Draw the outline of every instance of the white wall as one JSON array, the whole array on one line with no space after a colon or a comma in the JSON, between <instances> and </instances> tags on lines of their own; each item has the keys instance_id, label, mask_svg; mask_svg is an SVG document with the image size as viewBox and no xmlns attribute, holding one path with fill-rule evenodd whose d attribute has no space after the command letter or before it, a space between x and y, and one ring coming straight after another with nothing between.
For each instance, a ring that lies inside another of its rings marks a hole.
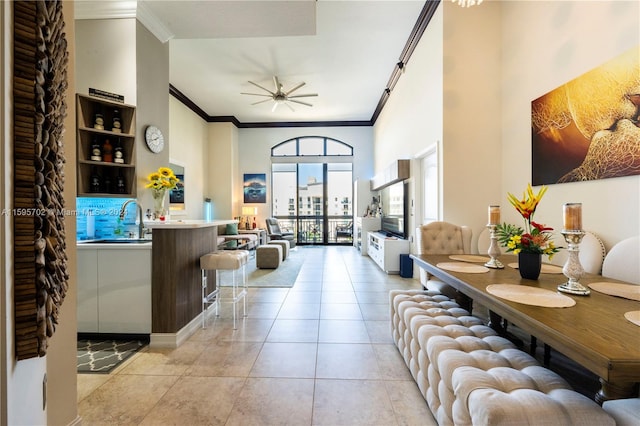
<instances>
[{"instance_id":1,"label":"white wall","mask_svg":"<svg viewBox=\"0 0 640 426\"><path fill-rule=\"evenodd\" d=\"M506 201L507 191L520 195L531 178L531 101L640 43L640 3L633 1L599 2L571 1L487 1L478 7L462 8L450 2L442 2L375 126L375 160L376 172L385 167L388 158L403 158L418 153L438 138L442 138L442 220L471 226L474 234L473 247L487 220L487 205L497 203L502 205L503 220L518 224L522 220ZM583 202L583 226L601 237L608 248L624 237L640 234L640 176L586 182L551 185L536 213L536 219L557 229L562 227L562 204L566 202ZM442 73L442 82L438 84L438 72ZM417 172L412 162L412 176Z\"/></svg>"},{"instance_id":2,"label":"white wall","mask_svg":"<svg viewBox=\"0 0 640 426\"><path fill-rule=\"evenodd\" d=\"M531 139L530 106L531 101L640 44L640 1L597 2L577 1L567 2L541 1L525 1L516 3L504 2L502 26L502 160L502 205L507 206L506 191L520 193L531 179ZM628 236L640 234L640 175L602 180L551 185L536 213L536 218L558 229L562 227L562 204L566 202L583 202L583 226L600 236L608 249L616 242ZM516 212L506 215L505 220L518 221Z\"/></svg>"},{"instance_id":3,"label":"white wall","mask_svg":"<svg viewBox=\"0 0 640 426\"><path fill-rule=\"evenodd\" d=\"M169 167L169 162L171 139L169 112L169 45L161 43L146 27L136 20L136 25L134 34L136 47L135 77L137 98L136 123L136 152L137 198L141 203L145 210L153 207L153 198L150 190L146 189L147 175L161 167ZM147 148L144 137L144 131L150 125L155 125L162 131L165 141L165 149L159 153L153 153ZM168 200L166 205L168 209Z\"/></svg>"},{"instance_id":4,"label":"white wall","mask_svg":"<svg viewBox=\"0 0 640 426\"><path fill-rule=\"evenodd\" d=\"M136 69L136 45L135 41L136 19L130 18L128 19L80 20L75 23L77 36L76 50L77 92L88 95L89 87L124 95L126 104L137 105L137 91L135 75Z\"/></svg>"},{"instance_id":5,"label":"white wall","mask_svg":"<svg viewBox=\"0 0 640 426\"><path fill-rule=\"evenodd\" d=\"M204 219L203 202L207 177L208 163L204 154L208 143L208 125L203 119L171 95L169 101L170 134L172 142L169 154L171 159L185 166L185 201L186 215L181 219Z\"/></svg>"},{"instance_id":6,"label":"white wall","mask_svg":"<svg viewBox=\"0 0 640 426\"><path fill-rule=\"evenodd\" d=\"M231 123L209 123L208 128L208 141L205 154L206 162L206 175L205 196L212 199L213 219L229 219L238 215L236 208L237 200L233 188L238 185L238 129Z\"/></svg>"},{"instance_id":7,"label":"white wall","mask_svg":"<svg viewBox=\"0 0 640 426\"><path fill-rule=\"evenodd\" d=\"M330 137L336 139L352 146L354 150L353 167L353 178L369 180L373 177L373 135L371 127L317 127L309 128L301 127L299 128L245 128L239 129L239 164L237 177L240 181L234 188L234 197L237 201L233 213L236 216L240 214L243 196L242 191L242 179L244 173L265 173L267 177L267 200L266 204L257 205L258 209L257 223L264 228L264 219L271 215L271 181L270 177L271 165L271 148L279 143L292 138L303 136L317 136Z\"/></svg>"}]
</instances>

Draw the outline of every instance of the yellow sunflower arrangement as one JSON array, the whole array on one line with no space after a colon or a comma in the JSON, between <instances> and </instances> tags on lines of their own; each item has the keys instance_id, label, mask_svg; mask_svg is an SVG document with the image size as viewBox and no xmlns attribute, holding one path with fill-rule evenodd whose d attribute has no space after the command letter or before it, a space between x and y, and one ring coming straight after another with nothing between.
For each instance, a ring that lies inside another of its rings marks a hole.
<instances>
[{"instance_id":1,"label":"yellow sunflower arrangement","mask_svg":"<svg viewBox=\"0 0 640 426\"><path fill-rule=\"evenodd\" d=\"M157 191L162 190L170 190L176 188L177 184L179 183L179 179L175 175L171 168L165 167L160 167L157 171L150 173L147 178L149 182L146 184L146 188L150 188Z\"/></svg>"}]
</instances>

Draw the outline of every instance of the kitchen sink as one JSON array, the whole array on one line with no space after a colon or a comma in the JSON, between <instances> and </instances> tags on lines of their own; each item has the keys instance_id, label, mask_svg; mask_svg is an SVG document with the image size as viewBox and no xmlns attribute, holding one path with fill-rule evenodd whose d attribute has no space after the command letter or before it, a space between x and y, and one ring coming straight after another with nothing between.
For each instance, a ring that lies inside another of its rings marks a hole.
<instances>
[{"instance_id":1,"label":"kitchen sink","mask_svg":"<svg viewBox=\"0 0 640 426\"><path fill-rule=\"evenodd\" d=\"M78 241L79 244L139 244L150 243L153 241L149 239L130 239L123 238L119 239L102 239L94 240Z\"/></svg>"}]
</instances>

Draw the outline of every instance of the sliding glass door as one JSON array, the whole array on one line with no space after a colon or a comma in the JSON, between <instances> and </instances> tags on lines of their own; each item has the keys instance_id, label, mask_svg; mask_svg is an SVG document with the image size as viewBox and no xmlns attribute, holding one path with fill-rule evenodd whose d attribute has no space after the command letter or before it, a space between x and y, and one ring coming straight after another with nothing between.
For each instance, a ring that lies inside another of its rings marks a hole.
<instances>
[{"instance_id":1,"label":"sliding glass door","mask_svg":"<svg viewBox=\"0 0 640 426\"><path fill-rule=\"evenodd\" d=\"M299 244L329 244L340 243L351 244L352 238L351 232L353 217L352 163L273 163L272 174L273 211L282 228L289 229L295 233Z\"/></svg>"}]
</instances>

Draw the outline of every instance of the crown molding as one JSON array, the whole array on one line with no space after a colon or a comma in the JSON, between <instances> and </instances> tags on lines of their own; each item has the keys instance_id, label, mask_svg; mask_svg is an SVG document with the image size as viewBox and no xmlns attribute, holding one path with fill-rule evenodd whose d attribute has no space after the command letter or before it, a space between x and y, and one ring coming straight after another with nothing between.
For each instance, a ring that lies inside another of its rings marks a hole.
<instances>
[{"instance_id":1,"label":"crown molding","mask_svg":"<svg viewBox=\"0 0 640 426\"><path fill-rule=\"evenodd\" d=\"M112 19L135 18L136 16L137 0L129 0L127 1L74 1L74 18L77 20L102 19Z\"/></svg>"},{"instance_id":2,"label":"crown molding","mask_svg":"<svg viewBox=\"0 0 640 426\"><path fill-rule=\"evenodd\" d=\"M176 36L164 24L150 9L143 1L130 0L124 1L74 1L74 8L75 19L79 20L100 19L114 19L135 18L142 23L160 42L165 43Z\"/></svg>"},{"instance_id":3,"label":"crown molding","mask_svg":"<svg viewBox=\"0 0 640 426\"><path fill-rule=\"evenodd\" d=\"M137 6L137 18L157 39L163 43L167 42L175 37L174 33L170 31L168 27L152 12L145 2L138 1Z\"/></svg>"}]
</instances>

